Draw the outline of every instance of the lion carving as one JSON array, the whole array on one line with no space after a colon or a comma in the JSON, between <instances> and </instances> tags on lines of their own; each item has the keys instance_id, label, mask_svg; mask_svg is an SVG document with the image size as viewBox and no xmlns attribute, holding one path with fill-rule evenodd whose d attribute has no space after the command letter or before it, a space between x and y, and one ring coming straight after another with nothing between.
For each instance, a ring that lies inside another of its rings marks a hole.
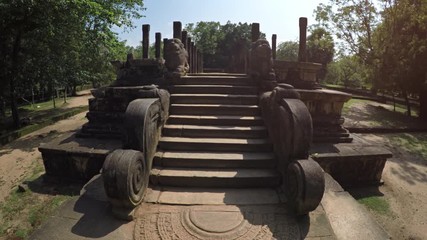
<instances>
[{"instance_id":1,"label":"lion carving","mask_svg":"<svg viewBox=\"0 0 427 240\"><path fill-rule=\"evenodd\" d=\"M165 65L169 72L173 73L174 74L185 75L185 74L189 69L189 65L187 60L188 56L188 54L184 47L183 43L179 40L179 39L176 38L172 39L168 39L165 44L164 49L164 53Z\"/></svg>"},{"instance_id":2,"label":"lion carving","mask_svg":"<svg viewBox=\"0 0 427 240\"><path fill-rule=\"evenodd\" d=\"M263 90L271 90L277 85L275 73L273 67L272 51L268 41L264 39L260 39L252 43L251 50L251 73L254 79L257 79Z\"/></svg>"}]
</instances>

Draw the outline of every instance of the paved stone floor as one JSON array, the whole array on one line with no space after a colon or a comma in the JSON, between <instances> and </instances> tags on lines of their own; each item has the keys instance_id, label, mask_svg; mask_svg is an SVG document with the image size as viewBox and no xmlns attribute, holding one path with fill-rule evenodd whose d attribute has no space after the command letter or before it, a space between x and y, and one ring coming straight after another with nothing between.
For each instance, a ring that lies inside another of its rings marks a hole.
<instances>
[{"instance_id":1,"label":"paved stone floor","mask_svg":"<svg viewBox=\"0 0 427 240\"><path fill-rule=\"evenodd\" d=\"M65 203L56 214L31 235L29 239L37 239L41 240L52 239L70 240L91 239L122 240L132 239L139 240L181 239L185 240L200 239L214 240L251 239L317 239L389 239L387 233L375 222L367 211L361 206L326 173L326 190L323 200L317 209L308 215L301 217L296 217L288 211L284 203L274 204L239 205L177 205L153 203L143 203L136 211L135 220L130 222L118 220L112 216L111 208L106 198L101 177L96 177L82 189L82 196L73 199Z\"/></svg>"},{"instance_id":2,"label":"paved stone floor","mask_svg":"<svg viewBox=\"0 0 427 240\"><path fill-rule=\"evenodd\" d=\"M320 207L309 216L298 218L289 213L284 205L235 206L224 205L222 206L208 206L204 205L198 206L178 206L151 204L144 204L137 210L137 219L135 222L135 240L174 239L183 239L187 240L198 239L248 239L293 239L335 239L331 228L322 207Z\"/></svg>"}]
</instances>

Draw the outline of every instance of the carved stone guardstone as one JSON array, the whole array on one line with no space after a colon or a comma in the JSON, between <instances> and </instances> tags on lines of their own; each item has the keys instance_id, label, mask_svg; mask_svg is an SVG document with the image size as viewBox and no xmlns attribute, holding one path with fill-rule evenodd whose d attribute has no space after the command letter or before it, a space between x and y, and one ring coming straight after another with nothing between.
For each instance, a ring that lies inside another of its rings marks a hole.
<instances>
[{"instance_id":1,"label":"carved stone guardstone","mask_svg":"<svg viewBox=\"0 0 427 240\"><path fill-rule=\"evenodd\" d=\"M306 106L300 99L300 95L291 85L285 84L277 84L273 66L273 61L270 46L266 40L258 40L252 44L251 55L251 75L257 81L260 88L259 103L261 108L262 116L267 127L274 147L274 151L278 159L277 161L278 169L282 174L283 180L282 188L287 194L291 208L296 214L305 214L316 209L322 198L325 186L323 171L317 162L308 157L313 131L311 116Z\"/></svg>"}]
</instances>

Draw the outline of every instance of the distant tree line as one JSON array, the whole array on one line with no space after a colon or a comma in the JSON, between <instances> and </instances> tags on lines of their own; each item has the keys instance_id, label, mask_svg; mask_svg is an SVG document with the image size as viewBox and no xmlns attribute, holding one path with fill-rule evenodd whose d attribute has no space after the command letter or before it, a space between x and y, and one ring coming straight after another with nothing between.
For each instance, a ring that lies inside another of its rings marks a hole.
<instances>
[{"instance_id":1,"label":"distant tree line","mask_svg":"<svg viewBox=\"0 0 427 240\"><path fill-rule=\"evenodd\" d=\"M14 121L15 127L19 127L20 123L17 100L29 96L53 96L57 88L66 88L74 94L77 86L90 83L96 86L111 80L115 75L109 61L115 59L125 59L127 49L124 42L120 42L115 33L110 29L114 26L131 27L131 18L139 18L143 5L143 0L111 0L107 1L89 0L0 0L0 114L4 115L6 107L10 107Z\"/></svg>"},{"instance_id":2,"label":"distant tree line","mask_svg":"<svg viewBox=\"0 0 427 240\"><path fill-rule=\"evenodd\" d=\"M406 100L407 114L411 116L411 106L409 96L420 101L420 117L427 120L427 67L427 19L427 5L425 0L329 0L328 4L320 4L315 11L316 18L322 28L329 29L339 42L339 53L334 62L329 65L325 81L336 84L342 84L348 87L370 88L373 93L380 91L393 96L400 96Z\"/></svg>"},{"instance_id":3,"label":"distant tree line","mask_svg":"<svg viewBox=\"0 0 427 240\"><path fill-rule=\"evenodd\" d=\"M187 31L203 54L204 66L211 68L221 68L231 72L238 71L244 68L245 61L251 42L251 31L252 25L247 23L232 23L229 21L223 25L218 22L202 22L190 23L185 26L185 30ZM261 32L261 38L265 38L265 34Z\"/></svg>"}]
</instances>

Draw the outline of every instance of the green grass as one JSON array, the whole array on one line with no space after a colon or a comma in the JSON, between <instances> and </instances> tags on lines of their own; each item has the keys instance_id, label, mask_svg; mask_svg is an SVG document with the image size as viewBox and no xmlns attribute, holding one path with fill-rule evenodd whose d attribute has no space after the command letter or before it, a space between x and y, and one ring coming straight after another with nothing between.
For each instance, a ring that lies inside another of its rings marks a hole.
<instances>
[{"instance_id":1,"label":"green grass","mask_svg":"<svg viewBox=\"0 0 427 240\"><path fill-rule=\"evenodd\" d=\"M366 197L358 199L357 201L362 204L366 206L369 209L383 215L387 215L391 214L390 206L388 202L382 197L374 196L369 196L371 197Z\"/></svg>"},{"instance_id":2,"label":"green grass","mask_svg":"<svg viewBox=\"0 0 427 240\"><path fill-rule=\"evenodd\" d=\"M424 159L427 159L427 134L425 133L403 133L401 134L394 134L390 136L390 140L392 144L403 149L408 152L412 154L417 155Z\"/></svg>"},{"instance_id":3,"label":"green grass","mask_svg":"<svg viewBox=\"0 0 427 240\"><path fill-rule=\"evenodd\" d=\"M25 179L24 183L28 183L30 187L24 192L20 192L15 189L9 195L0 205L0 239L27 239L29 235L49 217L62 203L71 198L71 196L76 194L76 189L71 186L61 186L63 192L52 194L46 194L46 189L42 182L40 177L44 171L43 165L38 161L33 164L31 173ZM52 187L48 185L48 189Z\"/></svg>"},{"instance_id":4,"label":"green grass","mask_svg":"<svg viewBox=\"0 0 427 240\"><path fill-rule=\"evenodd\" d=\"M83 107L78 107L67 109L57 109L41 116L38 121L35 121L35 123L21 128L17 130L13 130L5 131L0 136L0 145L6 144L18 138L26 135L33 132L50 125L56 122L67 118L75 115L82 112L87 111L88 106L81 106Z\"/></svg>"},{"instance_id":5,"label":"green grass","mask_svg":"<svg viewBox=\"0 0 427 240\"><path fill-rule=\"evenodd\" d=\"M343 108L342 113L345 114L343 113L348 113L353 105L356 104L369 102L367 100L357 99L352 99L354 98L350 99L349 101L345 102Z\"/></svg>"}]
</instances>

